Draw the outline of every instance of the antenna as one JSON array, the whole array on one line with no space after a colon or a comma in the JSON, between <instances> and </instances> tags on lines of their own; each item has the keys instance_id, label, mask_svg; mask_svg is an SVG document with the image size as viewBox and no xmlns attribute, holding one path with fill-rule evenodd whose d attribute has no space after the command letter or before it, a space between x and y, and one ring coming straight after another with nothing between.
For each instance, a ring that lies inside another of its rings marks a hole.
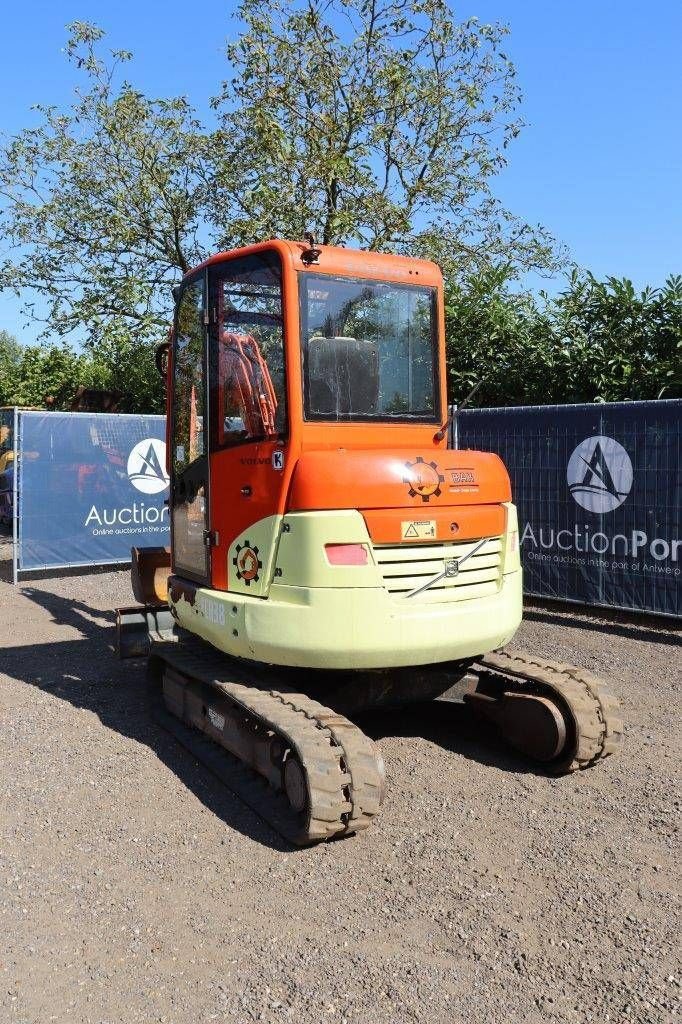
<instances>
[{"instance_id":1,"label":"antenna","mask_svg":"<svg viewBox=\"0 0 682 1024\"><path fill-rule=\"evenodd\" d=\"M445 437L449 427L452 422L456 417L459 411L469 404L474 395L484 382L486 378L482 376L459 406L454 406L452 411L449 415L445 422L441 427L434 435L434 442L441 442Z\"/></svg>"}]
</instances>

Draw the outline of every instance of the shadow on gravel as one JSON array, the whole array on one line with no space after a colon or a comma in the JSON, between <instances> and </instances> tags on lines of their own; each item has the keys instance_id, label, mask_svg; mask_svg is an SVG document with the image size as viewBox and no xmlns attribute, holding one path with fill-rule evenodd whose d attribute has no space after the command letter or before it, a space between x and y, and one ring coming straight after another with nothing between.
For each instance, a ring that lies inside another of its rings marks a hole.
<instances>
[{"instance_id":1,"label":"shadow on gravel","mask_svg":"<svg viewBox=\"0 0 682 1024\"><path fill-rule=\"evenodd\" d=\"M69 625L80 633L82 639L17 647L6 647L0 650L0 670L8 676L40 688L75 706L96 713L104 726L150 748L187 788L211 811L232 828L270 848L282 851L296 849L274 832L150 717L146 701L145 666L142 660L118 661L113 649L113 613L94 610L84 603L31 587L21 587L22 594L46 609L56 623ZM365 713L357 722L374 739L394 736L421 737L469 759L515 773L534 771L525 761L500 743L493 727L461 704L439 701L398 710Z\"/></svg>"},{"instance_id":2,"label":"shadow on gravel","mask_svg":"<svg viewBox=\"0 0 682 1024\"><path fill-rule=\"evenodd\" d=\"M423 738L445 749L475 762L509 772L520 774L544 774L540 767L534 767L528 760L517 754L502 741L494 726L463 704L445 700L436 700L402 709L367 712L357 718L357 722L372 739L377 740L389 737Z\"/></svg>"},{"instance_id":3,"label":"shadow on gravel","mask_svg":"<svg viewBox=\"0 0 682 1024\"><path fill-rule=\"evenodd\" d=\"M35 686L78 708L94 712L105 727L150 748L160 760L206 807L230 827L265 846L281 851L289 851L293 848L274 832L150 717L146 699L145 668L143 661L119 661L113 650L113 614L94 610L76 600L70 600L38 589L22 587L22 593L49 611L55 622L67 624L79 630L82 639L0 649L0 672L12 678Z\"/></svg>"}]
</instances>

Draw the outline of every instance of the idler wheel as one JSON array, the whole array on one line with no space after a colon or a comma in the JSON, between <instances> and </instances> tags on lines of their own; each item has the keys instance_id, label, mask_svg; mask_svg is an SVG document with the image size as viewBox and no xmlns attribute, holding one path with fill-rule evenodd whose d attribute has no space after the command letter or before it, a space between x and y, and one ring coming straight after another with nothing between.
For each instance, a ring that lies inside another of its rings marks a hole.
<instances>
[{"instance_id":1,"label":"idler wheel","mask_svg":"<svg viewBox=\"0 0 682 1024\"><path fill-rule=\"evenodd\" d=\"M293 810L298 813L302 813L306 808L308 800L308 790L305 772L298 758L290 754L284 765L284 789L289 802Z\"/></svg>"},{"instance_id":2,"label":"idler wheel","mask_svg":"<svg viewBox=\"0 0 682 1024\"><path fill-rule=\"evenodd\" d=\"M565 720L558 706L552 701L542 696L518 693L506 694L501 703L499 719L506 741L526 756L543 763L551 762L561 754L566 744L567 733Z\"/></svg>"},{"instance_id":3,"label":"idler wheel","mask_svg":"<svg viewBox=\"0 0 682 1024\"><path fill-rule=\"evenodd\" d=\"M600 680L575 666L547 661L519 652L496 651L481 658L471 672L473 687L464 697L465 701L492 720L512 746L546 766L552 773L561 774L589 767L617 750L624 735L619 703Z\"/></svg>"}]
</instances>

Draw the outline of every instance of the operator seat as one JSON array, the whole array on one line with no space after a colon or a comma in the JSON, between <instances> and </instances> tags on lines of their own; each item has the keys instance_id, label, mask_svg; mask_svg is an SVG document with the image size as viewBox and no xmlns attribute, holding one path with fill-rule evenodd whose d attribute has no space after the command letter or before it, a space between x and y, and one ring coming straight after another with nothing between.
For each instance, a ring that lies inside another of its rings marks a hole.
<instances>
[{"instance_id":1,"label":"operator seat","mask_svg":"<svg viewBox=\"0 0 682 1024\"><path fill-rule=\"evenodd\" d=\"M379 401L379 372L378 347L376 342L347 336L331 336L315 335L309 339L307 350L307 411L313 418L326 416L359 417L376 415Z\"/></svg>"}]
</instances>

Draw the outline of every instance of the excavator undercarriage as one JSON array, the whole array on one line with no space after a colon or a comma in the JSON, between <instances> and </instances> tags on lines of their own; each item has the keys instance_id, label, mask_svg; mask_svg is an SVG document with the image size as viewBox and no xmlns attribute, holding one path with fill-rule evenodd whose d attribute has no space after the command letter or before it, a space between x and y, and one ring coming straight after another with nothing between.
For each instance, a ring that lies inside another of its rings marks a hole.
<instances>
[{"instance_id":1,"label":"excavator undercarriage","mask_svg":"<svg viewBox=\"0 0 682 1024\"><path fill-rule=\"evenodd\" d=\"M321 674L248 664L228 657L196 638L159 621L159 608L145 611L152 628L148 649L148 686L152 710L157 720L279 834L296 845L306 845L363 831L378 813L385 795L385 772L378 746L344 714L414 704L416 688L423 700L438 699L461 701L493 722L504 741L549 773L563 774L586 768L617 751L624 730L617 702L598 678L575 667L542 660L520 652L496 651L468 665L430 666L415 669L402 672L338 674L339 680L321 679ZM133 609L123 609L119 619L119 636L125 636ZM124 644L127 657L146 652ZM322 695L331 708L314 698Z\"/></svg>"}]
</instances>

